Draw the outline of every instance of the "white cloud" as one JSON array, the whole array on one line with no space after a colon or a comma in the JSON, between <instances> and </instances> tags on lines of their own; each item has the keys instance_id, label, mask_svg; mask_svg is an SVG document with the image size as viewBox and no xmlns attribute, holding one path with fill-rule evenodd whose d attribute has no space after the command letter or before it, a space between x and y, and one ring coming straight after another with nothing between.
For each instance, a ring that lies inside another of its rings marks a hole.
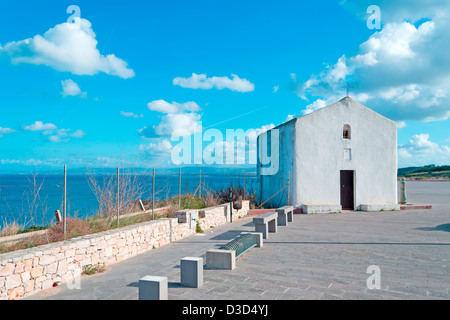
<instances>
[{"instance_id":1,"label":"white cloud","mask_svg":"<svg viewBox=\"0 0 450 320\"><path fill-rule=\"evenodd\" d=\"M0 162L2 165L13 164L20 164L21 162L20 160L14 159L1 159Z\"/></svg>"},{"instance_id":2,"label":"white cloud","mask_svg":"<svg viewBox=\"0 0 450 320\"><path fill-rule=\"evenodd\" d=\"M194 102L179 103L175 102L169 103L163 100L156 100L148 103L149 110L165 114L159 118L161 118L160 123L151 127L146 127L138 131L145 138L154 138L164 136L171 136L176 130L183 136L187 136L203 130L200 121L202 116L196 111L200 111L200 107Z\"/></svg>"},{"instance_id":3,"label":"white cloud","mask_svg":"<svg viewBox=\"0 0 450 320\"><path fill-rule=\"evenodd\" d=\"M94 75L99 73L103 73L124 78L131 78L135 76L134 71L128 67L126 62L118 58L113 54L105 56L101 54L97 48L98 42L89 20L76 18L76 23L65 23L59 24L47 31L43 36L37 35L32 38L14 42L10 42L0 48L0 54L5 54L9 56L13 64L24 63L38 65L44 65L59 71L68 72L78 75Z\"/></svg>"},{"instance_id":4,"label":"white cloud","mask_svg":"<svg viewBox=\"0 0 450 320\"><path fill-rule=\"evenodd\" d=\"M307 105L305 110L302 111L302 114L305 115L311 113L327 106L327 101L320 99L318 99L311 104Z\"/></svg>"},{"instance_id":5,"label":"white cloud","mask_svg":"<svg viewBox=\"0 0 450 320\"><path fill-rule=\"evenodd\" d=\"M86 134L85 132L79 129L75 131L71 134L72 139L73 138L79 138L79 139L83 138Z\"/></svg>"},{"instance_id":6,"label":"white cloud","mask_svg":"<svg viewBox=\"0 0 450 320\"><path fill-rule=\"evenodd\" d=\"M182 77L178 77L173 80L173 84L180 86L184 88L201 89L210 89L215 88L221 90L226 88L233 91L242 92L249 92L254 91L255 87L253 83L252 83L246 79L242 79L238 76L233 74L231 79L227 77L213 77L207 78L207 74L197 74L193 73L191 77L187 78Z\"/></svg>"},{"instance_id":7,"label":"white cloud","mask_svg":"<svg viewBox=\"0 0 450 320\"><path fill-rule=\"evenodd\" d=\"M58 135L52 135L48 137L48 140L52 142L58 143L62 142L66 142L68 141L67 139L63 140L62 141L62 136Z\"/></svg>"},{"instance_id":8,"label":"white cloud","mask_svg":"<svg viewBox=\"0 0 450 320\"><path fill-rule=\"evenodd\" d=\"M160 155L163 154L167 155L171 153L173 147L171 143L168 139L164 139L155 143L150 143L147 145L140 145L139 149L142 151L145 151L149 153L154 154Z\"/></svg>"},{"instance_id":9,"label":"white cloud","mask_svg":"<svg viewBox=\"0 0 450 320\"><path fill-rule=\"evenodd\" d=\"M48 138L49 141L58 143L61 142L67 142L70 140L69 138L83 139L86 134L85 132L79 129L72 132L72 130L70 129L60 129L48 134L51 134Z\"/></svg>"},{"instance_id":10,"label":"white cloud","mask_svg":"<svg viewBox=\"0 0 450 320\"><path fill-rule=\"evenodd\" d=\"M173 134L173 132L177 130L186 132L184 134L190 135L202 131L202 126L198 123L201 119L201 115L194 113L182 113L180 114L169 114L162 117L161 121L158 125L154 126L155 133L159 136L168 136Z\"/></svg>"},{"instance_id":11,"label":"white cloud","mask_svg":"<svg viewBox=\"0 0 450 320\"><path fill-rule=\"evenodd\" d=\"M10 128L8 128L0 127L0 138L4 138L3 137L4 134L8 134L16 132L16 131Z\"/></svg>"},{"instance_id":12,"label":"white cloud","mask_svg":"<svg viewBox=\"0 0 450 320\"><path fill-rule=\"evenodd\" d=\"M62 81L61 82L63 90L63 91L61 94L64 96L62 97L73 96L80 96L85 97L88 95L84 92L82 92L77 83L70 79Z\"/></svg>"},{"instance_id":13,"label":"white cloud","mask_svg":"<svg viewBox=\"0 0 450 320\"><path fill-rule=\"evenodd\" d=\"M294 119L295 115L288 115L285 120L285 122L289 121L293 119Z\"/></svg>"},{"instance_id":14,"label":"white cloud","mask_svg":"<svg viewBox=\"0 0 450 320\"><path fill-rule=\"evenodd\" d=\"M429 134L415 134L404 147L408 148L412 148L415 150L435 150L439 149L439 147L437 143L432 143L434 142L429 141Z\"/></svg>"},{"instance_id":15,"label":"white cloud","mask_svg":"<svg viewBox=\"0 0 450 320\"><path fill-rule=\"evenodd\" d=\"M0 159L0 164L5 165L15 165L34 166L59 166L65 162L64 160L56 158L46 160L42 160L32 159L33 158L25 160L13 159Z\"/></svg>"},{"instance_id":16,"label":"white cloud","mask_svg":"<svg viewBox=\"0 0 450 320\"><path fill-rule=\"evenodd\" d=\"M163 100L156 100L149 103L148 104L148 109L152 111L169 114L175 114L180 113L186 111L190 111L194 112L200 110L200 107L194 102L179 103L175 102L169 103Z\"/></svg>"},{"instance_id":17,"label":"white cloud","mask_svg":"<svg viewBox=\"0 0 450 320\"><path fill-rule=\"evenodd\" d=\"M399 145L398 150L399 160L400 164L415 165L438 164L448 164L450 160L450 148L445 145L441 146L438 144L429 140L430 137L429 134L416 134L409 140L407 144Z\"/></svg>"},{"instance_id":18,"label":"white cloud","mask_svg":"<svg viewBox=\"0 0 450 320\"><path fill-rule=\"evenodd\" d=\"M278 86L274 86L273 91L275 93L277 93L280 87L277 85Z\"/></svg>"},{"instance_id":19,"label":"white cloud","mask_svg":"<svg viewBox=\"0 0 450 320\"><path fill-rule=\"evenodd\" d=\"M68 142L70 137L75 138L81 139L87 134L83 131L78 129L78 130L73 131L70 129L60 129L55 125L51 123L46 124L41 121L37 121L29 126L24 126L24 130L29 131L38 132L42 132L42 135L47 137L49 141L58 143L63 142Z\"/></svg>"},{"instance_id":20,"label":"white cloud","mask_svg":"<svg viewBox=\"0 0 450 320\"><path fill-rule=\"evenodd\" d=\"M155 138L150 140L152 141L147 144L142 144L139 146L140 156L143 160L144 158L147 163L151 163L152 166L162 166L169 165L169 166L173 164L171 160L171 155L173 147L169 139L163 138Z\"/></svg>"},{"instance_id":21,"label":"white cloud","mask_svg":"<svg viewBox=\"0 0 450 320\"><path fill-rule=\"evenodd\" d=\"M124 117L131 118L142 118L145 116L141 114L139 115L132 112L130 112L120 111L120 115Z\"/></svg>"},{"instance_id":22,"label":"white cloud","mask_svg":"<svg viewBox=\"0 0 450 320\"><path fill-rule=\"evenodd\" d=\"M28 131L43 131L56 130L57 128L57 126L51 123L44 124L42 121L36 121L35 123L28 126L25 126L24 129Z\"/></svg>"},{"instance_id":23,"label":"white cloud","mask_svg":"<svg viewBox=\"0 0 450 320\"><path fill-rule=\"evenodd\" d=\"M63 142L68 142L69 140L68 138L70 129L59 129L54 131L50 130L44 131L43 134L44 135L48 136L48 140L52 142L58 143ZM65 138L67 139L62 139Z\"/></svg>"},{"instance_id":24,"label":"white cloud","mask_svg":"<svg viewBox=\"0 0 450 320\"><path fill-rule=\"evenodd\" d=\"M397 128L405 128L407 125L405 121L398 121L397 124Z\"/></svg>"},{"instance_id":25,"label":"white cloud","mask_svg":"<svg viewBox=\"0 0 450 320\"><path fill-rule=\"evenodd\" d=\"M361 44L357 53L351 56L342 55L335 64L330 65L301 84L291 75L294 91L304 100L326 100L330 102L336 102L344 96L345 91L343 87L348 80L355 88L350 91L350 95L359 101L366 104L376 111L396 121L414 120L425 121L443 120L450 117L450 55L446 54L450 49L450 39L447 34L450 27L450 3L436 0L431 6L428 2L420 1L413 4L403 1L405 8L391 2L381 1L383 5L382 9L383 29L374 33L367 41ZM343 5L350 8L355 12L366 12L368 1L358 2L344 0ZM310 105L306 112L315 107Z\"/></svg>"}]
</instances>

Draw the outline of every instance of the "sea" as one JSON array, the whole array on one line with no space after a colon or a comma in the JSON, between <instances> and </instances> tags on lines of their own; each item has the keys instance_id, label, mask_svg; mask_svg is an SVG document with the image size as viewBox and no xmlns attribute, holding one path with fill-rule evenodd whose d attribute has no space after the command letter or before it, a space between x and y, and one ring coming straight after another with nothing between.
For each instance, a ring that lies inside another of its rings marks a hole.
<instances>
[{"instance_id":1,"label":"sea","mask_svg":"<svg viewBox=\"0 0 450 320\"><path fill-rule=\"evenodd\" d=\"M45 226L54 222L56 209L63 212L64 186L64 175L59 172L34 174L26 173L0 173L0 228L13 222L18 223L23 229L32 226ZM67 217L85 218L97 214L99 210L99 193L94 190L108 190L114 194L117 189L117 175L110 173L108 174L68 174L66 182L67 210ZM187 173L181 174L181 187L179 173L174 173L155 174L155 200L162 200L179 195L180 188L182 194L193 194L200 184L200 175ZM131 174L121 173L119 180L122 190L137 200L152 201L153 177L151 173L141 174ZM244 187L244 174L221 173L205 174L201 177L202 184L207 188L202 188L203 195L209 190L213 192L231 187ZM256 174L246 174L245 179L245 185L247 194L253 193L256 189ZM124 187L125 185L134 186L133 188ZM133 190L139 190L136 194Z\"/></svg>"}]
</instances>

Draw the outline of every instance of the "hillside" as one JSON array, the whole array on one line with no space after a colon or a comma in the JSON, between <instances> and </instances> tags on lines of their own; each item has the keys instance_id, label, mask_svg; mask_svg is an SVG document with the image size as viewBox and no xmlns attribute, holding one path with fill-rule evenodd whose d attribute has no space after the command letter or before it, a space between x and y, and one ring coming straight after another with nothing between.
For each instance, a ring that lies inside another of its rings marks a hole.
<instances>
[{"instance_id":1,"label":"hillside","mask_svg":"<svg viewBox=\"0 0 450 320\"><path fill-rule=\"evenodd\" d=\"M450 181L450 166L448 165L441 166L431 165L419 167L412 167L402 168L398 169L398 178L404 178L408 180L415 180L446 181Z\"/></svg>"}]
</instances>

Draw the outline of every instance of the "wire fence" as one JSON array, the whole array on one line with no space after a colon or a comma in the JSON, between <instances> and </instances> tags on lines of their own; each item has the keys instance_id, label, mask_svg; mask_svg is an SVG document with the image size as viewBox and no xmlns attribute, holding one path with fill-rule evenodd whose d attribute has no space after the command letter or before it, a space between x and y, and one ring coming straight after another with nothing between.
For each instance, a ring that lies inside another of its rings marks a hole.
<instances>
[{"instance_id":1,"label":"wire fence","mask_svg":"<svg viewBox=\"0 0 450 320\"><path fill-rule=\"evenodd\" d=\"M243 171L231 173L208 173L193 169L176 171L159 169L144 170L140 168L127 168L86 170L82 172L78 170L73 172L69 169L60 171L46 172L25 173L14 171L0 171L0 229L13 223L19 225L22 230L34 226L46 226L56 222L55 211L59 211L62 217L85 218L97 215L117 216L128 213L154 209L166 205L169 199L176 208L181 205L182 196L190 195L206 199L212 195L224 197L229 187L233 187L235 193L242 195L244 199L254 196L256 189L256 173Z\"/></svg>"}]
</instances>

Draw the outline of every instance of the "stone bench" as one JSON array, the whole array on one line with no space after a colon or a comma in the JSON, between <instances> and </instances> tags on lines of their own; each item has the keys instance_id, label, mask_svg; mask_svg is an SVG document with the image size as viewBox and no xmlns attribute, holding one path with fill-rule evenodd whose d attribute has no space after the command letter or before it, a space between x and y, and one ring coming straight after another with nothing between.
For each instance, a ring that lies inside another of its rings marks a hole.
<instances>
[{"instance_id":1,"label":"stone bench","mask_svg":"<svg viewBox=\"0 0 450 320\"><path fill-rule=\"evenodd\" d=\"M293 206L285 206L283 207L276 210L276 211L278 215L278 225L281 226L288 226L288 222L293 222L293 210L294 212Z\"/></svg>"},{"instance_id":2,"label":"stone bench","mask_svg":"<svg viewBox=\"0 0 450 320\"><path fill-rule=\"evenodd\" d=\"M257 239L262 237L262 233L243 233L235 239L231 241L224 246L219 249L226 250L234 250L235 252L235 258L236 260L241 256L254 247L257 247L258 245L261 241Z\"/></svg>"},{"instance_id":3,"label":"stone bench","mask_svg":"<svg viewBox=\"0 0 450 320\"><path fill-rule=\"evenodd\" d=\"M278 214L275 212L269 212L267 213L257 217L253 218L253 222L255 225L255 232L257 232L262 233L263 239L267 239L268 237L268 232L275 233L277 232L277 226Z\"/></svg>"},{"instance_id":4,"label":"stone bench","mask_svg":"<svg viewBox=\"0 0 450 320\"><path fill-rule=\"evenodd\" d=\"M233 246L233 241L229 242L226 246L219 249L211 249L206 252L206 268L210 269L214 269L233 270L236 266L236 261L241 255L249 250L254 247L259 248L263 248L263 238L262 233L258 232L245 232L239 237L234 240L242 239L244 240L241 247L238 243L237 246ZM251 235L254 241L246 241L244 237ZM230 246L230 249L227 249L227 246Z\"/></svg>"}]
</instances>

